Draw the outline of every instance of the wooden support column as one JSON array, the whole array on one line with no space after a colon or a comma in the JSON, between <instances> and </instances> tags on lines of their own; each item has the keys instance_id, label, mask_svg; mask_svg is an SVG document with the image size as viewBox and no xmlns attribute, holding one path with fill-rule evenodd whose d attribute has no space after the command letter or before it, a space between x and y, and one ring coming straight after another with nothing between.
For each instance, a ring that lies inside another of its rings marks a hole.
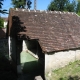
<instances>
[{"instance_id":1,"label":"wooden support column","mask_svg":"<svg viewBox=\"0 0 80 80\"><path fill-rule=\"evenodd\" d=\"M20 74L22 73L20 61L20 54L22 51L22 41L24 40L17 40L16 43L16 50L17 62L17 73Z\"/></svg>"},{"instance_id":2,"label":"wooden support column","mask_svg":"<svg viewBox=\"0 0 80 80\"><path fill-rule=\"evenodd\" d=\"M16 75L17 73L17 63L16 50L16 38L12 37L9 37L9 48L10 52L9 50L9 55L12 67L12 68Z\"/></svg>"},{"instance_id":3,"label":"wooden support column","mask_svg":"<svg viewBox=\"0 0 80 80\"><path fill-rule=\"evenodd\" d=\"M22 41L24 40L17 40L17 39L12 37L11 40L10 49L11 47L11 52L12 64L12 65L16 66L13 68L17 68L14 70L17 70L17 73L21 73L21 69L20 60L20 54L22 51Z\"/></svg>"}]
</instances>

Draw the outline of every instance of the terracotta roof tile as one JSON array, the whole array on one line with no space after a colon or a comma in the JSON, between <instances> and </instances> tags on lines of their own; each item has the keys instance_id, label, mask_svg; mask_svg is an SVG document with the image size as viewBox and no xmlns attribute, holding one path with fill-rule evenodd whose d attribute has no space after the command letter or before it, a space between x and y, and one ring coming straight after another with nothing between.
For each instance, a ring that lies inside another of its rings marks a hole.
<instances>
[{"instance_id":1,"label":"terracotta roof tile","mask_svg":"<svg viewBox=\"0 0 80 80\"><path fill-rule=\"evenodd\" d=\"M30 11L23 9L25 10L21 9L23 10L19 9L15 10L14 9L10 9L9 21L10 19L10 18L14 19L14 21L12 20L12 26L10 27L14 27L11 29L15 28L14 29L17 33L14 35L17 35L18 34L27 36L31 39L39 39L39 43L43 51L48 52L56 51L60 50L64 50L69 49L76 48L80 47L80 17L78 16L74 13L65 12L53 11L38 11L40 10L36 11L32 10ZM12 31L12 33L8 34L12 36L15 34ZM21 30L18 29L21 28ZM15 17L17 18L14 18Z\"/></svg>"}]
</instances>

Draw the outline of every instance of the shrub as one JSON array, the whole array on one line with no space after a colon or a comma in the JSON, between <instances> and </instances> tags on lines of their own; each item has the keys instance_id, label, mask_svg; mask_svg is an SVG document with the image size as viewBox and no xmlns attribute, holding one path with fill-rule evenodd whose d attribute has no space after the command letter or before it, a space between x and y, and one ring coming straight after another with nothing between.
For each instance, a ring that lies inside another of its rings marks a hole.
<instances>
[{"instance_id":1,"label":"shrub","mask_svg":"<svg viewBox=\"0 0 80 80\"><path fill-rule=\"evenodd\" d=\"M80 12L76 13L80 16Z\"/></svg>"},{"instance_id":2,"label":"shrub","mask_svg":"<svg viewBox=\"0 0 80 80\"><path fill-rule=\"evenodd\" d=\"M4 26L4 21L1 17L0 19L0 28L3 28Z\"/></svg>"}]
</instances>

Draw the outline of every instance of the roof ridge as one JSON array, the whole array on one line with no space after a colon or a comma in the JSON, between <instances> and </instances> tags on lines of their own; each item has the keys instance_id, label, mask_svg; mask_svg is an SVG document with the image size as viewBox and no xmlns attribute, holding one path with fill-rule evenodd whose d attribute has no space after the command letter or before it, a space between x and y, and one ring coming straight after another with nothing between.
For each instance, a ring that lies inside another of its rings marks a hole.
<instances>
[{"instance_id":1,"label":"roof ridge","mask_svg":"<svg viewBox=\"0 0 80 80\"><path fill-rule=\"evenodd\" d=\"M41 12L50 13L63 14L72 14L72 15L77 13L73 12L69 12L63 11L56 11L44 10L37 10L33 9L35 10L26 9L14 8L10 8L13 10L27 12L25 11L30 12L39 12L43 13ZM80 16L79 15L79 17L80 17Z\"/></svg>"}]
</instances>

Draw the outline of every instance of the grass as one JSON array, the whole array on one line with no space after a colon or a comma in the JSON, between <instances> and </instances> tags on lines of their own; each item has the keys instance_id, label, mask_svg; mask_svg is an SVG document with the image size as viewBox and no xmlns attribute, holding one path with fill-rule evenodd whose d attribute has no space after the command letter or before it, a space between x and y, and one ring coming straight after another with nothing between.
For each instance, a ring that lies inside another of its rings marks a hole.
<instances>
[{"instance_id":1,"label":"grass","mask_svg":"<svg viewBox=\"0 0 80 80\"><path fill-rule=\"evenodd\" d=\"M22 52L21 53L21 63L23 63L33 61L37 61L37 59L30 54L24 51Z\"/></svg>"},{"instance_id":2,"label":"grass","mask_svg":"<svg viewBox=\"0 0 80 80\"><path fill-rule=\"evenodd\" d=\"M51 71L51 72L46 74L46 78L48 78L50 80L80 80L80 61L76 61L72 63L71 63L65 67L63 68L61 68L57 70ZM50 74L50 75L49 76L49 74Z\"/></svg>"},{"instance_id":3,"label":"grass","mask_svg":"<svg viewBox=\"0 0 80 80\"><path fill-rule=\"evenodd\" d=\"M21 53L21 63L23 70L23 72L28 72L26 73L30 72L33 72L36 68L38 61L37 59L30 54L24 51Z\"/></svg>"},{"instance_id":4,"label":"grass","mask_svg":"<svg viewBox=\"0 0 80 80\"><path fill-rule=\"evenodd\" d=\"M34 74L38 72L39 70L40 69L41 69L41 65L39 61L37 60L39 59L37 59L29 53L28 53L24 51L21 53L21 61L22 69L24 73L30 73L28 74L32 73L31 74L33 73ZM42 70L40 70L40 71L41 71Z\"/></svg>"}]
</instances>

